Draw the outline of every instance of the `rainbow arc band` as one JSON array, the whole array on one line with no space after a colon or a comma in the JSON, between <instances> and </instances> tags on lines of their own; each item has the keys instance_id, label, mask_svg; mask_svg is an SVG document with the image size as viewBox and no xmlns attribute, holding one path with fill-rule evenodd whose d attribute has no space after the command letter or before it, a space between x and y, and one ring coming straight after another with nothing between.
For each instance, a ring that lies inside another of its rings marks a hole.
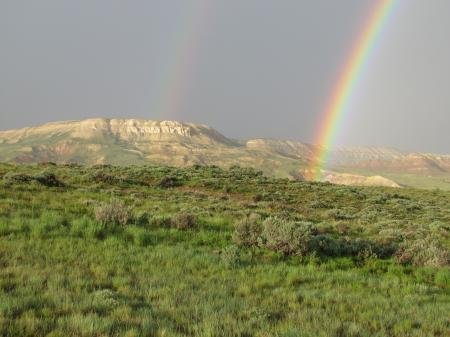
<instances>
[{"instance_id":1,"label":"rainbow arc band","mask_svg":"<svg viewBox=\"0 0 450 337\"><path fill-rule=\"evenodd\" d=\"M336 138L349 106L355 89L367 66L371 54L374 48L377 44L378 40L397 4L399 0L377 0L371 14L365 24L352 49L347 61L333 90L328 104L321 119L320 127L316 133L315 141L316 147L311 164L307 172L311 175L310 179L320 181L329 159L330 152L336 140Z\"/></svg>"},{"instance_id":2,"label":"rainbow arc band","mask_svg":"<svg viewBox=\"0 0 450 337\"><path fill-rule=\"evenodd\" d=\"M184 5L185 12L182 12L180 17L175 21L178 27L174 34L173 39L172 50L167 52L167 59L161 67L163 72L156 78L158 83L154 110L157 114L169 119L180 119L185 98L188 96L189 87L190 82L194 80L194 76L195 70L199 57L198 53L201 45L201 41L210 20L213 15L212 4L213 0L189 0Z\"/></svg>"}]
</instances>

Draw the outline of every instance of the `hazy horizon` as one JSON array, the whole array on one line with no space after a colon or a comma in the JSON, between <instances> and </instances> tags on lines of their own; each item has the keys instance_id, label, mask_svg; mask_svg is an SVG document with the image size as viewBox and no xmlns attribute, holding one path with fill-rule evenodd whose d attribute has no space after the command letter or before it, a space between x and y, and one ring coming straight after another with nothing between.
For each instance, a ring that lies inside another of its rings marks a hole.
<instances>
[{"instance_id":1,"label":"hazy horizon","mask_svg":"<svg viewBox=\"0 0 450 337\"><path fill-rule=\"evenodd\" d=\"M347 0L338 2L320 1L287 1L282 3L266 0L250 0L244 3L238 0L140 1L90 1L44 0L39 2L25 1L0 1L0 40L2 51L0 62L0 130L40 125L47 122L93 118L127 118L182 121L209 125L228 137L241 139L258 137L301 141L311 143L340 71L373 5L373 1ZM447 91L450 86L450 47L447 42L450 25L450 1L436 0L431 3L412 0L407 2L400 2L370 58L338 137L337 145L390 147L406 151L450 153L450 96Z\"/></svg>"}]
</instances>

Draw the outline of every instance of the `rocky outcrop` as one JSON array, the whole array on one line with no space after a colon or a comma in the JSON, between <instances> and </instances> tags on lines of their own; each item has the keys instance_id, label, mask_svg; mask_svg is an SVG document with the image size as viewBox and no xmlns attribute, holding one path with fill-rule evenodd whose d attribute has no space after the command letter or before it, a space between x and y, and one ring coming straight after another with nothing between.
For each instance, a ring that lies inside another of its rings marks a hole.
<instances>
[{"instance_id":1,"label":"rocky outcrop","mask_svg":"<svg viewBox=\"0 0 450 337\"><path fill-rule=\"evenodd\" d=\"M364 186L379 186L399 188L401 186L393 181L387 178L380 176L368 176L370 177L365 176L349 174L341 173L333 173L328 175L322 180L328 182L335 184L347 185Z\"/></svg>"}]
</instances>

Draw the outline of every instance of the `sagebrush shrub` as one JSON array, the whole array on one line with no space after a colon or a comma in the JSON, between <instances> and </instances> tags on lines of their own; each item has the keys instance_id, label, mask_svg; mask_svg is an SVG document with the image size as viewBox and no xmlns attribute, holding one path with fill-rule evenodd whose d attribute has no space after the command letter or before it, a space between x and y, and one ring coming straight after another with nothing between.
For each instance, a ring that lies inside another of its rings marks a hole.
<instances>
[{"instance_id":1,"label":"sagebrush shrub","mask_svg":"<svg viewBox=\"0 0 450 337\"><path fill-rule=\"evenodd\" d=\"M100 171L96 171L98 172L92 172L94 173L88 175L88 180L97 183L102 183L110 185L113 185L122 183L123 181L121 178L111 175L105 173Z\"/></svg>"},{"instance_id":2,"label":"sagebrush shrub","mask_svg":"<svg viewBox=\"0 0 450 337\"><path fill-rule=\"evenodd\" d=\"M428 236L424 238L411 241L406 241L401 244L395 255L396 261L402 264L411 264L415 266L432 266L437 267L450 265L450 252L435 238L431 236Z\"/></svg>"},{"instance_id":3,"label":"sagebrush shrub","mask_svg":"<svg viewBox=\"0 0 450 337\"><path fill-rule=\"evenodd\" d=\"M157 186L163 188L170 188L179 186L180 184L179 180L175 177L169 176L165 176L158 182Z\"/></svg>"},{"instance_id":4,"label":"sagebrush shrub","mask_svg":"<svg viewBox=\"0 0 450 337\"><path fill-rule=\"evenodd\" d=\"M56 177L54 173L48 171L44 171L32 177L37 181L37 182L45 186L50 187L63 187L66 185Z\"/></svg>"},{"instance_id":5,"label":"sagebrush shrub","mask_svg":"<svg viewBox=\"0 0 450 337\"><path fill-rule=\"evenodd\" d=\"M276 217L270 217L264 221L262 236L266 247L277 252L283 253L285 255L291 255L304 256L312 251L312 241L317 230L314 224L307 222L298 222L286 220Z\"/></svg>"},{"instance_id":6,"label":"sagebrush shrub","mask_svg":"<svg viewBox=\"0 0 450 337\"><path fill-rule=\"evenodd\" d=\"M29 175L21 173L16 173L12 171L8 172L3 176L3 178L4 180L10 183L28 183L32 181L33 179L34 178Z\"/></svg>"},{"instance_id":7,"label":"sagebrush shrub","mask_svg":"<svg viewBox=\"0 0 450 337\"><path fill-rule=\"evenodd\" d=\"M90 301L90 308L96 312L104 314L110 310L118 306L119 304L116 293L110 289L102 289L96 291L92 293Z\"/></svg>"},{"instance_id":8,"label":"sagebrush shrub","mask_svg":"<svg viewBox=\"0 0 450 337\"><path fill-rule=\"evenodd\" d=\"M197 217L193 215L186 212L180 212L174 216L171 220L171 226L180 230L184 230L191 229L196 227L198 223L198 221Z\"/></svg>"},{"instance_id":9,"label":"sagebrush shrub","mask_svg":"<svg viewBox=\"0 0 450 337\"><path fill-rule=\"evenodd\" d=\"M258 223L258 219L255 217L246 217L237 223L233 234L232 239L235 244L240 247L253 247L258 245L258 242L262 232L262 226Z\"/></svg>"},{"instance_id":10,"label":"sagebrush shrub","mask_svg":"<svg viewBox=\"0 0 450 337\"><path fill-rule=\"evenodd\" d=\"M171 219L169 216L155 215L157 216L153 216L148 219L148 222L150 226L159 227L171 227Z\"/></svg>"},{"instance_id":11,"label":"sagebrush shrub","mask_svg":"<svg viewBox=\"0 0 450 337\"><path fill-rule=\"evenodd\" d=\"M130 209L125 205L123 201L114 200L109 203L104 203L100 205L95 208L95 216L96 220L105 225L124 225L128 224L132 217L131 214Z\"/></svg>"}]
</instances>

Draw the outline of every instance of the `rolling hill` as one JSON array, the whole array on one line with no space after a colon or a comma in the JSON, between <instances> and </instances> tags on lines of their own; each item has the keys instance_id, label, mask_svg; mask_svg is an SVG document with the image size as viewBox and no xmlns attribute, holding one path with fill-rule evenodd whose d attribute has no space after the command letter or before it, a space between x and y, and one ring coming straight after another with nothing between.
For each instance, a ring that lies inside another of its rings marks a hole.
<instances>
[{"instance_id":1,"label":"rolling hill","mask_svg":"<svg viewBox=\"0 0 450 337\"><path fill-rule=\"evenodd\" d=\"M300 142L258 138L260 139L237 140L228 138L209 126L175 121L159 121L128 119L107 119L100 118L78 121L69 121L49 123L44 125L0 132L0 161L20 163L37 163L42 162L94 164L131 165L157 164L183 167L195 165L216 165L222 167L237 165L256 168L268 175L301 180L316 148L312 145ZM450 187L450 155L439 155L415 153L411 154L388 148L362 147L338 147L330 154L332 170L325 175L327 181L344 184L395 186L398 184L415 186L415 177L420 181L419 187Z\"/></svg>"}]
</instances>

